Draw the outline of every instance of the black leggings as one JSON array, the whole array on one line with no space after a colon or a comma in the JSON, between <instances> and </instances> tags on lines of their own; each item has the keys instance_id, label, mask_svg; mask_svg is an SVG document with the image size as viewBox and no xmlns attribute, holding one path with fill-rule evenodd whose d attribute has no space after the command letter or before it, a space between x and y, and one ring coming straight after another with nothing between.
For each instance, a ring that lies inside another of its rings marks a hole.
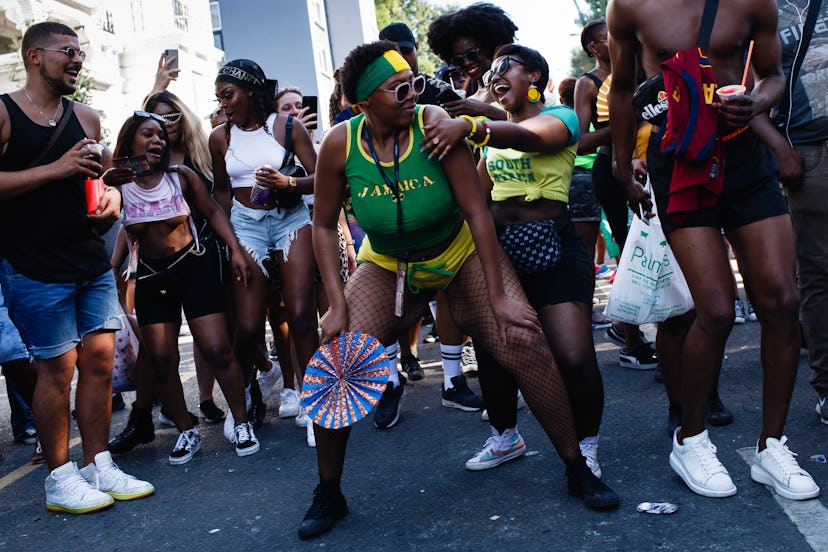
<instances>
[{"instance_id":1,"label":"black leggings","mask_svg":"<svg viewBox=\"0 0 828 552\"><path fill-rule=\"evenodd\" d=\"M592 170L592 177L594 193L605 213L614 239L620 248L623 248L627 235L628 210L627 201L620 182L615 179L612 173L612 163L610 155L599 150L594 162Z\"/></svg>"}]
</instances>

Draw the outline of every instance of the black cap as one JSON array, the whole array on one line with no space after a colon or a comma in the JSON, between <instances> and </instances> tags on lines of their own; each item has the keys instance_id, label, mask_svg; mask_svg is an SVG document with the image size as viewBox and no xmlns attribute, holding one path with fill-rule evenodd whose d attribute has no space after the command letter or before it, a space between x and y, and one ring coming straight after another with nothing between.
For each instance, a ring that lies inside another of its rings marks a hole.
<instances>
[{"instance_id":1,"label":"black cap","mask_svg":"<svg viewBox=\"0 0 828 552\"><path fill-rule=\"evenodd\" d=\"M383 28L379 33L379 38L382 40L389 40L396 43L400 47L414 49L415 47L416 40L411 30L406 24L398 22L390 24Z\"/></svg>"}]
</instances>

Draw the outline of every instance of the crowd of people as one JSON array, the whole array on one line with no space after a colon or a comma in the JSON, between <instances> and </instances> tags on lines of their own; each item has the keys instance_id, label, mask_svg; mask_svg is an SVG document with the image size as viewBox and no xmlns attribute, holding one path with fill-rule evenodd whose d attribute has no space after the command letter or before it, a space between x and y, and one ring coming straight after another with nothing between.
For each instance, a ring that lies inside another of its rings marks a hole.
<instances>
[{"instance_id":1,"label":"crowd of people","mask_svg":"<svg viewBox=\"0 0 828 552\"><path fill-rule=\"evenodd\" d=\"M734 5L712 1L667 2L675 16L656 28L644 15L665 8L664 0L611 0L605 17L585 24L580 45L596 66L561 83L554 98L547 62L538 51L515 40L518 27L500 7L482 2L438 16L427 27L427 45L445 64L434 77L419 72L416 34L402 21L383 28L377 41L355 46L339 69L325 136L298 88L279 89L254 60L237 58L222 65L215 78L216 111L208 115L212 131L168 87L178 74L174 58L161 55L154 87L123 125L112 148L102 146L99 116L91 107L64 98L73 92L85 57L74 30L54 21L32 25L22 39L26 84L0 98L0 358L9 391L14 439L37 447L32 459L47 463L46 507L56 512L87 513L153 494L154 485L123 472L111 458L155 439L152 407L161 404L161 420L179 432L167 459L172 466L186 464L200 451L199 416L188 410L178 370L182 310L192 334L201 419L218 424L239 458L257 453L268 403L278 395L278 417L294 419L317 454L319 480L297 534L304 539L327 532L349 511L341 484L350 429L316 425L301 406L299 393L306 365L318 347L343 332L358 331L377 337L394 363L372 420L383 431L398 424L408 382L425 377L415 351L423 317L432 315L443 367L442 405L483 414L492 433L464 465L470 470L487 470L527 453L515 412L527 404L565 465L568 490L591 509L608 510L621 502L604 481L598 454L605 391L592 340L597 327L621 345L620 366L654 371L668 393L667 431L673 443L669 464L691 491L706 497L731 497L737 490L705 427L734 420L717 393L725 344L734 323L753 316L761 325L763 415L750 474L785 498L801 501L819 496L819 488L788 447L784 431L802 341L807 345L820 421L828 425L828 348L824 241L828 115L824 112L825 83L807 62L809 33L785 33L814 7L802 0L752 0ZM633 324L608 322L593 307L600 225L606 219L615 245L623 251L631 215L649 219L657 213L694 300L694 310L660 322L654 344ZM111 392L116 330L135 332L140 344L133 368L136 392L127 425L109 442L111 410L122 397ZM69 455L70 385L78 369L74 414L82 435L83 468ZM744 92L721 100L711 91L741 79L750 73ZM748 311L738 294L730 263L731 247L745 281ZM699 101L692 109L664 91L683 85ZM228 413L212 400L215 381L224 395ZM480 396L468 388L467 373L479 375ZM99 196L89 199L89 181L105 183ZM695 77L690 83L670 80L678 70ZM270 323L273 347L264 339Z\"/></svg>"}]
</instances>

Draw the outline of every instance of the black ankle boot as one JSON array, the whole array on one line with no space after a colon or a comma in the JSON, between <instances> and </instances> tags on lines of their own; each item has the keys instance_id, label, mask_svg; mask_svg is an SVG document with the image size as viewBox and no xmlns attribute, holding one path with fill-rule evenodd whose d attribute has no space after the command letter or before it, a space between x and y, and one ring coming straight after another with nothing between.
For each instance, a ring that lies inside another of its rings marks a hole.
<instances>
[{"instance_id":1,"label":"black ankle boot","mask_svg":"<svg viewBox=\"0 0 828 552\"><path fill-rule=\"evenodd\" d=\"M617 507L620 503L618 495L592 473L586 463L586 458L581 457L577 460L567 463L566 475L569 492L574 496L581 498L586 506L595 509L607 509Z\"/></svg>"},{"instance_id":2,"label":"black ankle boot","mask_svg":"<svg viewBox=\"0 0 828 552\"><path fill-rule=\"evenodd\" d=\"M151 410L138 408L133 405L126 428L109 443L108 448L112 454L122 454L128 452L138 445L148 443L154 440L155 436Z\"/></svg>"},{"instance_id":3,"label":"black ankle boot","mask_svg":"<svg viewBox=\"0 0 828 552\"><path fill-rule=\"evenodd\" d=\"M348 506L338 484L330 484L320 483L314 491L314 498L311 506L304 517L298 528L298 534L300 538L305 539L327 532L334 526L337 521L348 514Z\"/></svg>"},{"instance_id":4,"label":"black ankle boot","mask_svg":"<svg viewBox=\"0 0 828 552\"><path fill-rule=\"evenodd\" d=\"M727 409L723 403L717 390L711 397L708 403L708 408L706 416L706 421L708 425L717 426L725 426L731 424L734 420L732 412Z\"/></svg>"}]
</instances>

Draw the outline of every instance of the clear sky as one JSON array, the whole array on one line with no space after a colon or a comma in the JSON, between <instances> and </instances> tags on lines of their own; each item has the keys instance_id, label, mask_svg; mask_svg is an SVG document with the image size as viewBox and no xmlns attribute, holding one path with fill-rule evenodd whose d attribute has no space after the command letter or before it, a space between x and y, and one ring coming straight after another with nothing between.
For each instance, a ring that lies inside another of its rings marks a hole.
<instances>
[{"instance_id":1,"label":"clear sky","mask_svg":"<svg viewBox=\"0 0 828 552\"><path fill-rule=\"evenodd\" d=\"M517 39L521 44L538 50L546 59L550 67L550 75L556 85L563 78L569 76L571 50L580 47L579 37L581 28L576 22L577 12L574 2L570 0L489 0L494 4L500 6L512 19L518 27ZM473 4L476 0L454 0L461 8ZM435 4L441 4L439 0L431 0Z\"/></svg>"}]
</instances>

